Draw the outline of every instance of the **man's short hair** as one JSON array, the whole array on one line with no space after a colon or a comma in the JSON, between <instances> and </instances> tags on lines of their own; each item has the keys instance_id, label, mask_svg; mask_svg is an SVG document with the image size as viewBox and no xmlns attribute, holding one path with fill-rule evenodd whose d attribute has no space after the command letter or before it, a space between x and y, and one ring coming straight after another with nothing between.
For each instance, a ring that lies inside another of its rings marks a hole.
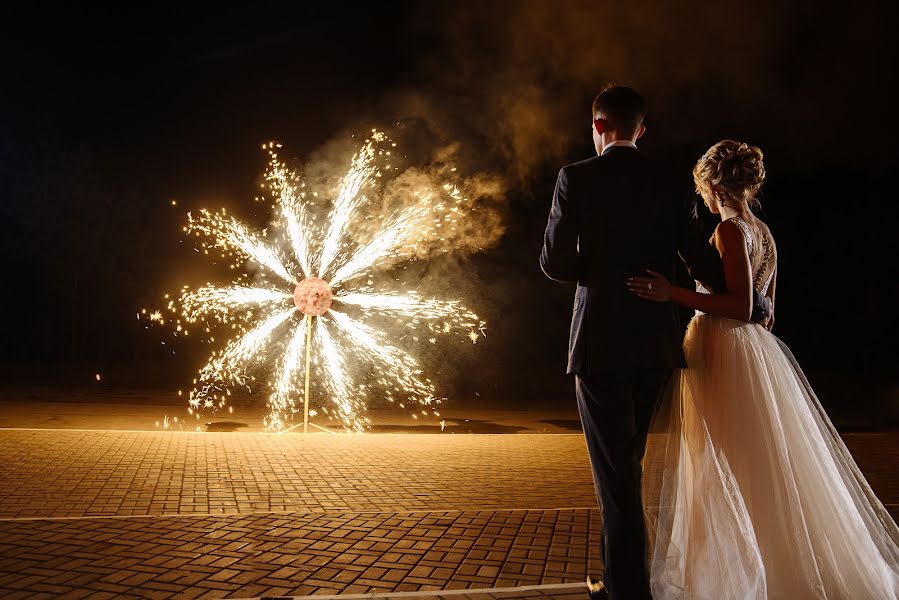
<instances>
[{"instance_id":1,"label":"man's short hair","mask_svg":"<svg viewBox=\"0 0 899 600\"><path fill-rule=\"evenodd\" d=\"M608 122L610 130L616 130L619 134L627 136L635 134L645 118L646 111L645 100L637 91L630 87L610 85L602 89L596 97L592 105L594 119L600 114Z\"/></svg>"}]
</instances>

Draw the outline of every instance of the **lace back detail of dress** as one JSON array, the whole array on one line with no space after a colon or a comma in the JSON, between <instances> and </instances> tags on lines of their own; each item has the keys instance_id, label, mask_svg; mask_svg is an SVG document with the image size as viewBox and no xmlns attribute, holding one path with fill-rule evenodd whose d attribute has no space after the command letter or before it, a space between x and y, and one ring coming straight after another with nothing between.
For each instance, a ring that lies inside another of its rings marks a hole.
<instances>
[{"instance_id":1,"label":"lace back detail of dress","mask_svg":"<svg viewBox=\"0 0 899 600\"><path fill-rule=\"evenodd\" d=\"M762 294L766 292L773 276L776 265L776 248L772 238L768 232L762 231L757 234L752 229L749 224L739 217L728 219L740 228L745 238L751 267L754 287ZM757 248L756 237L759 237L759 243Z\"/></svg>"}]
</instances>

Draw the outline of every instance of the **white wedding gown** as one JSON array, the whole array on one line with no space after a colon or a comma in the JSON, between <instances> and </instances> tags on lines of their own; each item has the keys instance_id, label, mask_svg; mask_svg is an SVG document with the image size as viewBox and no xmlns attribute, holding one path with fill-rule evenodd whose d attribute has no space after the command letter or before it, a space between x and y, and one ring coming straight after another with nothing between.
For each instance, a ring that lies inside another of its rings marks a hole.
<instances>
[{"instance_id":1,"label":"white wedding gown","mask_svg":"<svg viewBox=\"0 0 899 600\"><path fill-rule=\"evenodd\" d=\"M860 472L787 347L762 326L698 313L691 323L684 342L688 368L677 372L668 423L658 519L650 524L652 592L655 600L682 599L724 600L729 599L887 599L899 597L899 530ZM771 281L777 254L769 234L754 233L747 223L735 218L746 239L756 287L764 293Z\"/></svg>"}]
</instances>

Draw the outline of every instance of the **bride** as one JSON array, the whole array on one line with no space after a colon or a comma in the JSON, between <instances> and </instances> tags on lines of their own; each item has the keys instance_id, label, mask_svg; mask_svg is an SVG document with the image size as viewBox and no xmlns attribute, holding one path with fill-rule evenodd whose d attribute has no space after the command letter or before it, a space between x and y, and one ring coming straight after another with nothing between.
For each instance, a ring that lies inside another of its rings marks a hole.
<instances>
[{"instance_id":1,"label":"bride","mask_svg":"<svg viewBox=\"0 0 899 600\"><path fill-rule=\"evenodd\" d=\"M760 149L727 139L713 146L697 163L692 175L708 209L722 218L711 240L724 262L727 292L716 294L676 287L656 273L630 279L627 287L641 298L658 302L674 302L697 311L683 343L689 367L675 376L673 402L668 420L661 496L651 559L652 592L655 599L883 599L899 597L899 530L860 472L787 347L769 331L773 320L761 325L749 323L753 286L774 303L777 272L777 248L769 228L750 211L765 175Z\"/></svg>"}]
</instances>

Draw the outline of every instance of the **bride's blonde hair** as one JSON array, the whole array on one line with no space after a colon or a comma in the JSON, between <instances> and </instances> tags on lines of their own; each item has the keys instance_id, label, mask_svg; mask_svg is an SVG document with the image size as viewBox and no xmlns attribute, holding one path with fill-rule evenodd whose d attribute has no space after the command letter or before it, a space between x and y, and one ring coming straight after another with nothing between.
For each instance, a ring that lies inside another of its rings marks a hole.
<instances>
[{"instance_id":1,"label":"bride's blonde hair","mask_svg":"<svg viewBox=\"0 0 899 600\"><path fill-rule=\"evenodd\" d=\"M710 192L714 185L717 196L726 203L729 201L746 202L753 207L759 206L757 194L765 179L765 171L762 152L758 147L732 140L724 140L712 146L697 162L693 170L693 175L697 193Z\"/></svg>"}]
</instances>

